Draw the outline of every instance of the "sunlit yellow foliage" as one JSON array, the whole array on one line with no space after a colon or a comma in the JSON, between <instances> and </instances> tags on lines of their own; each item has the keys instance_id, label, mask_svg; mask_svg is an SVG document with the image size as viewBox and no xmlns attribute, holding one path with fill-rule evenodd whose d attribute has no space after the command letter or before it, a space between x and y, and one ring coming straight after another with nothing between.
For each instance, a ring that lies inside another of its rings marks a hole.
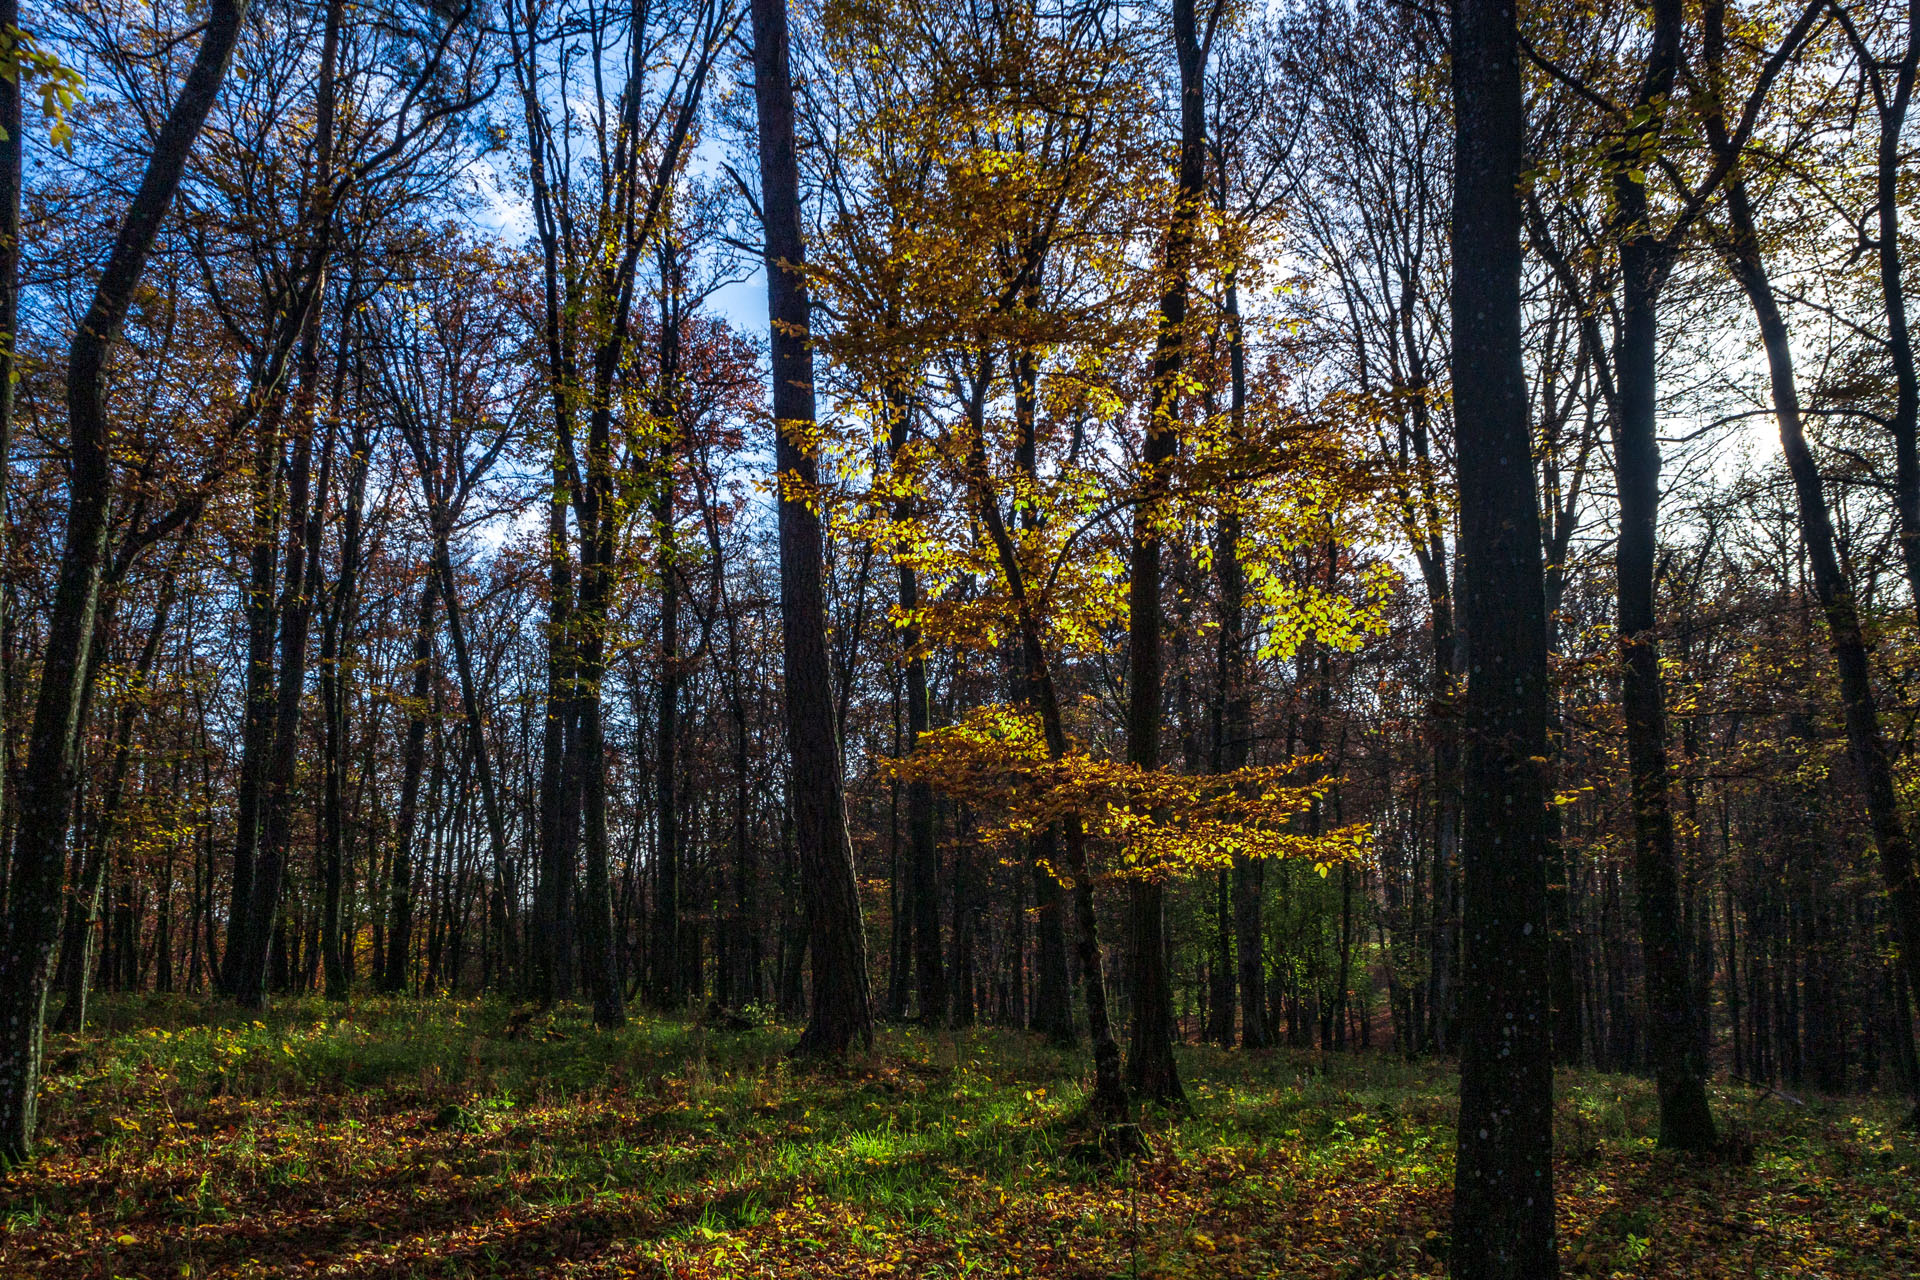
<instances>
[{"instance_id":1,"label":"sunlit yellow foliage","mask_svg":"<svg viewBox=\"0 0 1920 1280\"><path fill-rule=\"evenodd\" d=\"M997 816L980 834L991 842L1029 837L1052 824L1078 819L1108 875L1123 878L1161 878L1227 866L1235 856L1310 860L1323 877L1336 865L1366 856L1368 824L1350 824L1315 836L1300 821L1329 789L1331 778L1304 785L1293 780L1316 758L1205 775L1148 770L1075 751L1050 759L1038 718L1002 703L974 708L958 724L923 735L913 756L888 763L894 777L928 782Z\"/></svg>"}]
</instances>

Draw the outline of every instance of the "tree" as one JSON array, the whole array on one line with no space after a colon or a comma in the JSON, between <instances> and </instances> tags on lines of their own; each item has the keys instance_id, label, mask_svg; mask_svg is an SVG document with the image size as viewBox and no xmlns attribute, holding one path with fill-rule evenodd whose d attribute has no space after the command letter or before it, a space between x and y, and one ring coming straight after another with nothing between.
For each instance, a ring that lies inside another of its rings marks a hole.
<instances>
[{"instance_id":1,"label":"tree","mask_svg":"<svg viewBox=\"0 0 1920 1280\"><path fill-rule=\"evenodd\" d=\"M810 306L806 279L785 0L751 0L761 199L772 350L772 412L776 440L782 624L794 826L807 913L813 976L810 1018L796 1053L832 1057L871 1043L872 1021L864 934L847 830L826 643Z\"/></svg>"},{"instance_id":2,"label":"tree","mask_svg":"<svg viewBox=\"0 0 1920 1280\"><path fill-rule=\"evenodd\" d=\"M1178 381L1187 341L1190 260L1205 201L1205 69L1213 33L1224 7L1216 2L1210 9L1202 32L1193 0L1173 0L1173 32L1180 73L1180 153L1172 216L1165 249L1164 281L1141 460L1141 491L1134 513L1129 584L1129 660L1127 756L1133 766L1149 771L1159 768L1162 709L1161 526L1168 468L1178 446ZM1129 1086L1149 1100L1170 1105L1186 1105L1172 1049L1172 1001L1165 933L1163 888L1157 880L1143 879L1129 887L1130 964L1133 1023L1127 1066Z\"/></svg>"},{"instance_id":3,"label":"tree","mask_svg":"<svg viewBox=\"0 0 1920 1280\"><path fill-rule=\"evenodd\" d=\"M1525 123L1515 11L1486 0L1460 0L1451 21L1455 123L1452 257L1453 370L1460 512L1459 598L1470 652L1464 710L1463 943L1460 1109L1450 1263L1464 1280L1541 1280L1555 1275L1551 1056L1546 898L1547 619L1521 335L1521 181L1525 160Z\"/></svg>"},{"instance_id":4,"label":"tree","mask_svg":"<svg viewBox=\"0 0 1920 1280\"><path fill-rule=\"evenodd\" d=\"M60 882L74 792L79 710L84 697L86 657L91 648L114 484L105 385L108 354L128 311L195 141L214 103L246 15L247 0L214 0L194 60L156 139L141 183L120 224L85 317L75 332L68 358L67 401L72 458L67 524L47 651L19 799L4 935L0 940L0 1116L0 1162L25 1161L33 1151L48 963L60 921Z\"/></svg>"}]
</instances>

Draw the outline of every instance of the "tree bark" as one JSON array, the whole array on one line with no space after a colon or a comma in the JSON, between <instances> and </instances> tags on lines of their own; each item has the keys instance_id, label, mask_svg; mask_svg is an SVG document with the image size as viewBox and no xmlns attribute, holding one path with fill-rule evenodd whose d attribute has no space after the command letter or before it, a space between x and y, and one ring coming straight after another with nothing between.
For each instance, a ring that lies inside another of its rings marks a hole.
<instances>
[{"instance_id":1,"label":"tree bark","mask_svg":"<svg viewBox=\"0 0 1920 1280\"><path fill-rule=\"evenodd\" d=\"M324 482L318 495L312 493L315 420L313 413L320 321L318 305L309 310L299 356L300 388L294 415L296 433L288 476L288 509L284 580L278 604L280 663L274 699L271 744L263 774L260 834L243 929L230 948L234 979L231 995L244 1007L257 1010L265 1005L269 982L269 964L292 833L292 790L297 760L312 606L309 576L317 566L321 512L326 498ZM323 477L330 462L331 440L322 459Z\"/></svg>"},{"instance_id":2,"label":"tree bark","mask_svg":"<svg viewBox=\"0 0 1920 1280\"><path fill-rule=\"evenodd\" d=\"M371 448L364 415L357 414L349 449L340 570L329 592L322 627L320 674L324 722L323 744L322 855L322 960L327 1000L342 1001L350 995L352 926L342 926L343 899L350 870L345 866L346 791L349 686L342 654L351 645L357 614L363 543L362 506ZM343 412L348 348L343 324L335 372L331 419L336 424ZM356 288L350 281L346 293L352 298Z\"/></svg>"},{"instance_id":3,"label":"tree bark","mask_svg":"<svg viewBox=\"0 0 1920 1280\"><path fill-rule=\"evenodd\" d=\"M1549 1280L1557 1274L1552 1165L1552 1083L1546 897L1547 635L1540 528L1522 350L1520 200L1525 124L1516 15L1503 0L1458 0L1451 14L1455 124L1451 306L1460 521L1459 597L1470 653L1465 705L1461 1090L1450 1263L1460 1280Z\"/></svg>"},{"instance_id":4,"label":"tree bark","mask_svg":"<svg viewBox=\"0 0 1920 1280\"><path fill-rule=\"evenodd\" d=\"M1920 381L1906 306L1900 220L1900 183L1903 172L1902 137L1920 65L1920 0L1907 0L1905 48L1889 69L1875 63L1865 43L1855 45L1875 95L1880 123L1875 157L1876 249L1881 297L1886 323L1886 349L1895 377L1895 406L1888 425L1895 444L1895 500L1902 557L1915 614L1920 617ZM1891 93L1883 73L1893 71Z\"/></svg>"},{"instance_id":5,"label":"tree bark","mask_svg":"<svg viewBox=\"0 0 1920 1280\"><path fill-rule=\"evenodd\" d=\"M106 863L114 836L132 757L132 731L141 711L139 699L149 689L160 646L168 628L181 554L176 552L160 583L152 621L136 665L134 677L116 714L113 753L78 888L69 910L58 977L65 991L65 1002L54 1024L56 1030L76 1033L84 1029L96 947L95 932L99 922ZM104 605L95 635L96 650L91 661L97 672L100 642L111 628L112 605Z\"/></svg>"},{"instance_id":6,"label":"tree bark","mask_svg":"<svg viewBox=\"0 0 1920 1280\"><path fill-rule=\"evenodd\" d=\"M655 767L656 833L656 878L653 981L655 1002L662 1008L677 1008L687 997L682 987L679 812L677 799L680 683L678 566L673 539L673 460L670 452L665 461L654 512L661 582L661 636L659 705L657 711Z\"/></svg>"},{"instance_id":7,"label":"tree bark","mask_svg":"<svg viewBox=\"0 0 1920 1280\"><path fill-rule=\"evenodd\" d=\"M557 459L553 469L554 494L549 504L548 557L549 587L547 685L543 722L539 803L540 869L534 905L531 994L545 1006L573 995L574 873L573 838L578 829L578 818L566 780L566 766L573 730L571 607L573 590L566 517L566 471Z\"/></svg>"},{"instance_id":8,"label":"tree bark","mask_svg":"<svg viewBox=\"0 0 1920 1280\"><path fill-rule=\"evenodd\" d=\"M1070 753L1052 673L1043 642L1036 606L1028 591L1023 564L991 489L982 423L988 372L983 366L968 413L972 434L967 462L967 479L979 518L995 550L1019 626L1029 699L1039 713L1049 757L1059 761ZM1094 1087L1088 1113L1103 1125L1130 1125L1133 1108L1122 1075L1121 1055L1109 1013L1093 891L1087 867L1083 824L1076 816L1061 823L1075 924L1074 950L1080 968L1095 1070Z\"/></svg>"},{"instance_id":9,"label":"tree bark","mask_svg":"<svg viewBox=\"0 0 1920 1280\"><path fill-rule=\"evenodd\" d=\"M789 77L787 0L752 0L753 48L772 353L772 408L776 434L783 646L796 844L807 911L814 980L809 1023L795 1051L803 1055L837 1056L872 1043L872 1021L865 942L852 854L845 818L839 749L835 736L826 633L821 519L814 508L817 471L812 353L809 341L810 302L805 277L792 83Z\"/></svg>"}]
</instances>

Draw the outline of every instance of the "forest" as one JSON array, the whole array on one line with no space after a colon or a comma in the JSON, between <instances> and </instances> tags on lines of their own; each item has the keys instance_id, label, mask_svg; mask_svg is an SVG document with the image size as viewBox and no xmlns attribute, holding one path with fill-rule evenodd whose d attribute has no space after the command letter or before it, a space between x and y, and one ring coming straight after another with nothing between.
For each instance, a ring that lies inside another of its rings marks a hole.
<instances>
[{"instance_id":1,"label":"forest","mask_svg":"<svg viewBox=\"0 0 1920 1280\"><path fill-rule=\"evenodd\" d=\"M0 1274L51 1277L350 1276L1773 1277L1920 1275L1920 871L1920 383L1905 275L1920 255L1920 0L28 0L0 4Z\"/></svg>"}]
</instances>

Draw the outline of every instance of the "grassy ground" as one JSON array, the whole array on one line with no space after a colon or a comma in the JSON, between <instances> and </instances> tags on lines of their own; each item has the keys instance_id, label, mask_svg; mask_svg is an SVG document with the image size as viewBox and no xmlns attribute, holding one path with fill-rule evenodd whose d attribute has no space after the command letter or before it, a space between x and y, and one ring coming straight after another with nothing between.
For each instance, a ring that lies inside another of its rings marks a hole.
<instances>
[{"instance_id":1,"label":"grassy ground","mask_svg":"<svg viewBox=\"0 0 1920 1280\"><path fill-rule=\"evenodd\" d=\"M1079 1104L1081 1063L999 1031L937 1036L890 1028L871 1056L831 1072L797 1068L783 1058L791 1030L730 1033L654 1019L603 1037L568 1010L508 1034L508 1008L490 1003L283 1003L262 1023L204 1001L104 1001L96 1033L50 1042L41 1160L0 1180L0 1277L396 1276L769 1276L1363 1277L1444 1275L1454 1079L1444 1065L1285 1052L1247 1057L1193 1047L1183 1059L1196 1110L1190 1118L1147 1117L1155 1158L1119 1169L1088 1161L1067 1120ZM1633 1079L1571 1074L1560 1079L1562 1260L1575 1275L1697 1277L1920 1276L1920 1153L1890 1100L1788 1101L1720 1090L1719 1115L1752 1149L1751 1158L1692 1164L1653 1150L1651 1090Z\"/></svg>"}]
</instances>

